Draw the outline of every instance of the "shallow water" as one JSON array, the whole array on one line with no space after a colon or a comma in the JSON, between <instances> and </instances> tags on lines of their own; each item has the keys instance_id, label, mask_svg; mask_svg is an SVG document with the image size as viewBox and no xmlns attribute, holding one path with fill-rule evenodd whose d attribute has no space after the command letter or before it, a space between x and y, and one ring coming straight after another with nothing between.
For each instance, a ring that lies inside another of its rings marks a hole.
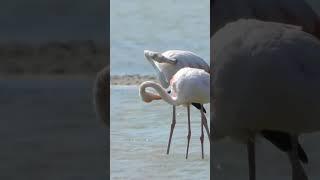
<instances>
[{"instance_id":1,"label":"shallow water","mask_svg":"<svg viewBox=\"0 0 320 180\"><path fill-rule=\"evenodd\" d=\"M52 180L89 179L100 180L107 179L106 168L106 159L105 148L107 145L105 129L100 127L100 123L96 118L92 103L92 87L93 81L89 80L0 80L0 112L1 116L0 125L1 150L0 157L1 161L0 165L1 179L19 180L21 179L34 180L41 179Z\"/></svg>"},{"instance_id":2,"label":"shallow water","mask_svg":"<svg viewBox=\"0 0 320 180\"><path fill-rule=\"evenodd\" d=\"M171 107L162 101L145 104L138 98L138 89L134 86L111 86L111 179L209 179L210 175L209 146L207 139L205 139L205 160L201 159L199 135L200 135L199 113L192 107L192 136L189 159L185 161L185 155L187 128L186 110L182 107L178 108L177 123L174 134L170 154L166 156L166 150L171 120ZM183 5L178 1L173 0L155 1L144 1L140 0L134 1L125 0L120 2L112 0L110 9L111 29L111 74L154 74L154 70L143 57L143 49L158 51L164 51L170 49L178 49L189 50L194 52L209 62L209 1L184 1ZM232 180L248 180L248 170L246 148L243 144L238 144L227 140L219 142L215 142L213 167L214 171L212 175L215 179ZM291 180L290 169L286 155L264 140L259 138L256 147L257 163L257 179L266 180L272 179L279 180ZM301 143L309 157L309 164L304 166L310 179L318 179L320 173L317 169L320 165L320 147L318 141L320 133L302 136ZM320 5L318 1L307 0L316 11L320 12Z\"/></svg>"},{"instance_id":3,"label":"shallow water","mask_svg":"<svg viewBox=\"0 0 320 180\"><path fill-rule=\"evenodd\" d=\"M110 23L111 53L111 74L154 74L152 67L144 57L143 50L147 49L161 52L166 50L175 49L189 50L197 54L209 63L209 15L210 9L209 4L209 0L196 1L192 0L181 1L171 0L164 0L160 1L154 0L147 1L143 0L134 0L136 1L126 0L121 1L115 0L110 0Z\"/></svg>"},{"instance_id":4,"label":"shallow water","mask_svg":"<svg viewBox=\"0 0 320 180\"><path fill-rule=\"evenodd\" d=\"M195 108L191 108L191 121L192 135L190 143L189 156L187 161L185 156L187 141L187 115L186 108L182 107L177 108L177 121L173 136L169 155L166 154L167 144L170 128L173 107L162 101L147 103L142 102L138 94L138 90L136 86L111 86L111 143L110 158L111 156L111 179L209 179L210 159L209 144L206 134L204 148L205 158L201 160L200 131L200 112L195 110ZM209 111L209 106L204 107ZM209 118L209 113L206 117Z\"/></svg>"},{"instance_id":5,"label":"shallow water","mask_svg":"<svg viewBox=\"0 0 320 180\"><path fill-rule=\"evenodd\" d=\"M177 110L177 122L173 137L172 144L169 155L166 155L167 142L170 128L172 107L162 101L152 102L148 104L141 101L138 95L138 90L136 86L111 86L111 147L110 151L111 163L111 179L209 179L210 175L210 159L209 144L207 138L205 138L205 159L201 160L201 151L199 138L200 134L200 113L195 108L191 108L192 137L190 147L190 153L187 161L185 158L187 127L187 117L186 108L180 107ZM248 170L246 146L229 140L217 141L214 145L213 178L217 180L248 180ZM291 180L289 162L287 156L265 140L257 138L256 149L257 179L264 180L274 179L275 180ZM301 143L309 157L309 164L304 166L310 180L316 180L320 175L318 168L320 165L320 132L315 134L305 135L300 138ZM205 108L209 111L209 105ZM209 114L207 116L209 122Z\"/></svg>"}]
</instances>

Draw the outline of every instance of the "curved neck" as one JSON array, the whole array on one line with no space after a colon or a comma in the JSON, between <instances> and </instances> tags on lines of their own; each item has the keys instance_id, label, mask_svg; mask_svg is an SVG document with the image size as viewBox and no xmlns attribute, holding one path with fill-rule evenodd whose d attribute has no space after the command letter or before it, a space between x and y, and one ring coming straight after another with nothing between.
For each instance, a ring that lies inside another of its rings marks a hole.
<instances>
[{"instance_id":1,"label":"curved neck","mask_svg":"<svg viewBox=\"0 0 320 180\"><path fill-rule=\"evenodd\" d=\"M150 96L154 98L155 97L157 97L158 96L151 93L146 92L145 89L149 87L155 89L162 99L168 103L175 106L179 105L176 98L171 97L166 91L166 90L157 83L150 81L146 81L140 85L140 95L143 99L147 99L151 97Z\"/></svg>"},{"instance_id":2,"label":"curved neck","mask_svg":"<svg viewBox=\"0 0 320 180\"><path fill-rule=\"evenodd\" d=\"M168 87L169 85L169 83L166 77L163 73L164 72L161 72L159 68L155 63L155 62L149 55L145 54L146 59L147 59L155 70L157 74L159 80L163 86Z\"/></svg>"}]
</instances>

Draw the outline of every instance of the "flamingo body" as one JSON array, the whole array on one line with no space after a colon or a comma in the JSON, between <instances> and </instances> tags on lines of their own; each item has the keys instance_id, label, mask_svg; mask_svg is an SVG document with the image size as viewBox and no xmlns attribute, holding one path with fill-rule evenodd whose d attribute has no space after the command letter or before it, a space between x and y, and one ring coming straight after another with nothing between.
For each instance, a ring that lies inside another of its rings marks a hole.
<instances>
[{"instance_id":1,"label":"flamingo body","mask_svg":"<svg viewBox=\"0 0 320 180\"><path fill-rule=\"evenodd\" d=\"M170 84L172 91L172 93L176 95L177 105L186 104L190 104L191 102L204 104L209 103L210 99L210 75L205 71L200 69L190 68L182 68L174 75L172 79Z\"/></svg>"},{"instance_id":2,"label":"flamingo body","mask_svg":"<svg viewBox=\"0 0 320 180\"><path fill-rule=\"evenodd\" d=\"M213 126L216 127L216 134L221 136L247 133L247 130L257 132L265 129L269 129L292 133L306 133L316 131L320 129L320 94L318 93L320 89L320 43L316 38L309 34L302 31L297 27L278 23L266 22L254 20L240 20L234 23L230 23L216 33L214 37L214 52L215 64L214 81L215 113L216 117Z\"/></svg>"},{"instance_id":3,"label":"flamingo body","mask_svg":"<svg viewBox=\"0 0 320 180\"><path fill-rule=\"evenodd\" d=\"M186 67L181 69L175 74L170 82L170 86L172 90L172 96L169 95L161 85L152 81L147 81L142 83L139 88L140 97L145 101L145 96L152 96L156 99L162 99L168 103L175 106L184 105L189 105L193 102L205 104L210 102L210 75L205 71L201 69L191 68ZM146 91L147 86L153 88L158 92L160 96L147 92Z\"/></svg>"},{"instance_id":4,"label":"flamingo body","mask_svg":"<svg viewBox=\"0 0 320 180\"><path fill-rule=\"evenodd\" d=\"M301 26L304 31L312 34L319 38L320 38L320 22L319 17L317 14L305 0L240 0L216 0L210 4L214 7L211 8L212 12L211 16L212 20L211 27L211 36L215 33L221 28L228 23L239 20L241 18L247 18L245 19L253 18L258 20L267 21L271 21Z\"/></svg>"},{"instance_id":5,"label":"flamingo body","mask_svg":"<svg viewBox=\"0 0 320 180\"><path fill-rule=\"evenodd\" d=\"M312 9L305 0L267 0L269 1L261 0L245 0L241 1L235 0L213 0L210 4L211 13L210 14L211 19L210 32L210 37L211 37L228 23L236 21L242 18L251 18L264 21L272 21L300 26L302 30L313 35L319 39L320 39L320 19L316 12L312 10ZM288 153L290 160L293 157L291 152L294 151L294 144L299 141L296 139L288 139L291 135L287 132L275 131L270 131L266 134L262 133L263 136L283 151ZM254 140L248 140L249 166L250 180L255 180L255 170L254 155ZM294 168L293 172L293 178L306 179L306 176L296 176L295 172L299 170L299 169ZM218 44L213 45L213 42L211 38L211 47L224 49ZM298 148L300 152L299 154L303 154L303 148ZM210 60L213 65L216 57ZM215 42L218 37L216 35L214 42ZM229 39L226 36L221 38ZM214 54L212 50L210 54ZM245 137L249 134L245 133ZM304 159L300 155L300 159ZM282 144L279 146L279 141ZM212 105L214 109L214 102ZM211 120L214 120L213 116ZM241 138L242 140L247 138ZM300 167L300 172L302 172Z\"/></svg>"}]
</instances>

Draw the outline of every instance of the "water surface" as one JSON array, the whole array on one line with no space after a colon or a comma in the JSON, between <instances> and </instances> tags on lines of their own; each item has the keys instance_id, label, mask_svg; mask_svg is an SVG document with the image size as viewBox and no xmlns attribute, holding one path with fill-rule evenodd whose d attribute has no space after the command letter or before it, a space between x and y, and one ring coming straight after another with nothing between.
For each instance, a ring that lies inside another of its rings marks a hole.
<instances>
[{"instance_id":1,"label":"water surface","mask_svg":"<svg viewBox=\"0 0 320 180\"><path fill-rule=\"evenodd\" d=\"M107 179L106 168L106 150L107 144L105 130L100 126L100 122L96 118L92 103L92 86L93 82L90 80L0 80L0 112L1 116L0 125L1 150L0 157L1 161L0 165L1 179L9 179L13 180L28 179L64 180L77 179L85 179L102 180Z\"/></svg>"},{"instance_id":2,"label":"water surface","mask_svg":"<svg viewBox=\"0 0 320 180\"><path fill-rule=\"evenodd\" d=\"M166 103L161 101L146 103L142 102L138 95L138 90L136 86L111 86L111 107L110 111L111 115L111 147L110 151L111 163L111 179L201 179L209 179L210 175L210 156L214 156L213 166L214 172L213 177L218 180L248 180L248 168L246 146L226 139L226 140L214 142L214 154L210 154L208 141L205 137L205 159L201 160L200 135L200 114L195 108L191 108L191 119L192 137L190 147L189 159L185 160L185 154L187 139L187 117L186 108L180 106L177 110L177 122L173 137L170 155L166 155L166 150L170 127L172 107ZM285 153L281 152L268 142L258 137L256 145L256 150L257 178L264 180L291 180L289 161ZM309 164L304 166L311 180L320 178L320 173L317 168L320 167L320 144L319 146L320 133L316 133L302 136L300 140L302 145L309 157ZM205 107L209 111L209 105ZM207 117L209 121L209 113Z\"/></svg>"},{"instance_id":3,"label":"water surface","mask_svg":"<svg viewBox=\"0 0 320 180\"><path fill-rule=\"evenodd\" d=\"M177 179L209 179L210 164L209 149L210 149L207 137L205 135L205 142L204 146L205 158L201 160L200 131L200 112L195 110L195 108L191 108L191 119L192 137L190 142L189 157L187 161L185 155L187 143L187 112L185 107L179 107L177 110L177 123L174 132L169 156L166 154L167 144L170 128L173 107L162 101L147 103L142 102L138 94L138 90L136 86L111 86L111 132L111 147L110 151L111 163L111 179ZM205 106L208 110L210 106ZM208 113L207 118L210 118Z\"/></svg>"},{"instance_id":4,"label":"water surface","mask_svg":"<svg viewBox=\"0 0 320 180\"><path fill-rule=\"evenodd\" d=\"M137 0L134 1L128 0L119 1L115 0L110 0L110 16L111 60L111 74L154 74L154 70L144 57L143 50L147 49L161 52L167 50L174 49L189 50L197 54L209 63L209 15L210 9L209 4L209 0L196 1L192 0L179 1L173 0L149 0L151 1Z\"/></svg>"}]
</instances>

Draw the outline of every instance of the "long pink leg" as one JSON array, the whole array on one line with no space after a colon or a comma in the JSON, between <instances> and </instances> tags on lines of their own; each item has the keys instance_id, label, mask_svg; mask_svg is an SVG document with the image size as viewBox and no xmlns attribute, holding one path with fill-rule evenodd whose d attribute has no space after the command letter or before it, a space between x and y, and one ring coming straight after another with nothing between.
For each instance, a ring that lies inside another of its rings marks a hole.
<instances>
[{"instance_id":1,"label":"long pink leg","mask_svg":"<svg viewBox=\"0 0 320 180\"><path fill-rule=\"evenodd\" d=\"M202 108L201 109L201 114L202 122L206 130L207 135L210 142L211 142L211 139L210 136L211 138L210 134L207 122L207 120Z\"/></svg>"},{"instance_id":2,"label":"long pink leg","mask_svg":"<svg viewBox=\"0 0 320 180\"><path fill-rule=\"evenodd\" d=\"M173 132L176 122L176 108L177 107L173 106L173 115L172 120L170 133L169 138L167 149L167 154L169 154L169 153L171 142Z\"/></svg>"},{"instance_id":3,"label":"long pink leg","mask_svg":"<svg viewBox=\"0 0 320 180\"><path fill-rule=\"evenodd\" d=\"M186 160L188 157L189 146L191 135L191 130L190 115L190 105L187 106L188 116L188 137L187 135L188 140L186 154Z\"/></svg>"}]
</instances>

